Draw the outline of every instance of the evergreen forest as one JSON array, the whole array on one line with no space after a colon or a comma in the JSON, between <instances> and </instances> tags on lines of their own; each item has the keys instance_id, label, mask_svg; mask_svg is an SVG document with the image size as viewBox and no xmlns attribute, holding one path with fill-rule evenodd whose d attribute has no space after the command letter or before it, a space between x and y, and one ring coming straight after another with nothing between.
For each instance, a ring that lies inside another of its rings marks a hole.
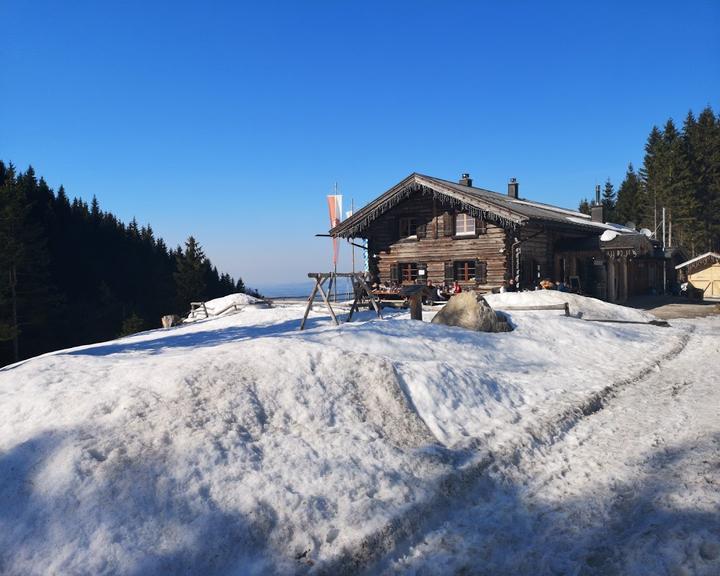
<instances>
[{"instance_id":1,"label":"evergreen forest","mask_svg":"<svg viewBox=\"0 0 720 576\"><path fill-rule=\"evenodd\" d=\"M14 166L0 161L0 366L52 350L105 340L147 329L159 327L161 316L169 314L187 314L191 301L205 301L245 289L242 280L235 281L227 274L220 274L205 255L199 243L191 235L183 247L168 248L162 239L155 236L150 225L139 226L134 218L127 226L111 213L101 210L95 196L89 204L77 198L70 200L62 186L55 192L30 167L24 172L17 172Z\"/></svg>"},{"instance_id":2,"label":"evergreen forest","mask_svg":"<svg viewBox=\"0 0 720 576\"><path fill-rule=\"evenodd\" d=\"M709 251L720 251L720 115L716 116L711 108L707 107L696 117L692 112L688 113L680 130L670 118L662 129L653 127L646 141L643 164L637 172L632 164L628 165L624 179L616 191L610 180L605 181L601 198L605 221L624 224L632 223L638 228L646 228L655 232L657 238L662 239L662 211L664 207L666 218L666 245L671 246L682 246L693 256ZM585 198L579 205L580 211L590 214L591 203Z\"/></svg>"}]
</instances>

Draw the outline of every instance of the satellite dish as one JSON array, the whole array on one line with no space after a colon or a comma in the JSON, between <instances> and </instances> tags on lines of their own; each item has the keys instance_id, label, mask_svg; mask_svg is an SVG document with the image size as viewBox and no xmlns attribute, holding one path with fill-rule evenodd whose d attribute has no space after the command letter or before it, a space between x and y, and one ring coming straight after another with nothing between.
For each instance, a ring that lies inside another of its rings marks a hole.
<instances>
[{"instance_id":1,"label":"satellite dish","mask_svg":"<svg viewBox=\"0 0 720 576\"><path fill-rule=\"evenodd\" d=\"M652 233L649 229L645 228L640 229L640 233L644 234L647 238L651 238L652 237Z\"/></svg>"}]
</instances>

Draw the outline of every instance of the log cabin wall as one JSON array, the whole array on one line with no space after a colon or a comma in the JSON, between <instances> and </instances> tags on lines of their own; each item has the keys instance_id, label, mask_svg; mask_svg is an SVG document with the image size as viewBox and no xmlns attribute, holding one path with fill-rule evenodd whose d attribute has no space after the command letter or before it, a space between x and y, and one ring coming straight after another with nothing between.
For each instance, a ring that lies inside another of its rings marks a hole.
<instances>
[{"instance_id":1,"label":"log cabin wall","mask_svg":"<svg viewBox=\"0 0 720 576\"><path fill-rule=\"evenodd\" d=\"M476 228L480 233L468 236L455 234L455 212L448 206L443 205L440 200L418 194L402 202L372 222L364 235L368 238L371 270L384 284L402 280L397 271L397 264L412 263L425 266L426 274L423 278L428 278L436 284L452 281L450 275L454 273L453 263L467 261L477 265L474 281L459 281L464 288L485 291L500 286L508 276L508 235L505 229L489 222L476 221ZM413 219L417 232L416 237L401 238L401 227L407 227L407 219Z\"/></svg>"}]
</instances>

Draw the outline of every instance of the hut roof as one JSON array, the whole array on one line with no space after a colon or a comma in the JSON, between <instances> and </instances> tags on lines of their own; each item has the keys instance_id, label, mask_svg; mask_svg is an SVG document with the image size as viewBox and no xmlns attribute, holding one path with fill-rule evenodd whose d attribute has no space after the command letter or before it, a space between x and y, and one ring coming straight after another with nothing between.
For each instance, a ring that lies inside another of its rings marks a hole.
<instances>
[{"instance_id":1,"label":"hut roof","mask_svg":"<svg viewBox=\"0 0 720 576\"><path fill-rule=\"evenodd\" d=\"M330 235L348 238L360 236L371 222L412 194L419 193L441 198L443 202L448 203L471 215L495 222L504 227L514 227L534 221L572 228L589 232L615 228L611 225L591 221L590 217L577 211L513 197L481 188L474 187L416 173L413 173L361 209L337 226L330 230Z\"/></svg>"},{"instance_id":2,"label":"hut roof","mask_svg":"<svg viewBox=\"0 0 720 576\"><path fill-rule=\"evenodd\" d=\"M677 270L685 267L697 269L703 268L714 264L720 262L720 254L712 252L708 252L680 264L675 267Z\"/></svg>"}]
</instances>

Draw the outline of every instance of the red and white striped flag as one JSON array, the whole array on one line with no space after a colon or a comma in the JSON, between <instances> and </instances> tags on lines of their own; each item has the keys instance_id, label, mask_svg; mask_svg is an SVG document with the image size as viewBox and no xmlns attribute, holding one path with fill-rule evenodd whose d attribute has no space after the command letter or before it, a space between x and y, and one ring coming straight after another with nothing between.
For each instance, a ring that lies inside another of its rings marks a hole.
<instances>
[{"instance_id":1,"label":"red and white striped flag","mask_svg":"<svg viewBox=\"0 0 720 576\"><path fill-rule=\"evenodd\" d=\"M341 222L342 218L342 195L328 195L327 198L329 210L331 228L333 228ZM338 251L338 239L333 236L333 265L337 267Z\"/></svg>"}]
</instances>

